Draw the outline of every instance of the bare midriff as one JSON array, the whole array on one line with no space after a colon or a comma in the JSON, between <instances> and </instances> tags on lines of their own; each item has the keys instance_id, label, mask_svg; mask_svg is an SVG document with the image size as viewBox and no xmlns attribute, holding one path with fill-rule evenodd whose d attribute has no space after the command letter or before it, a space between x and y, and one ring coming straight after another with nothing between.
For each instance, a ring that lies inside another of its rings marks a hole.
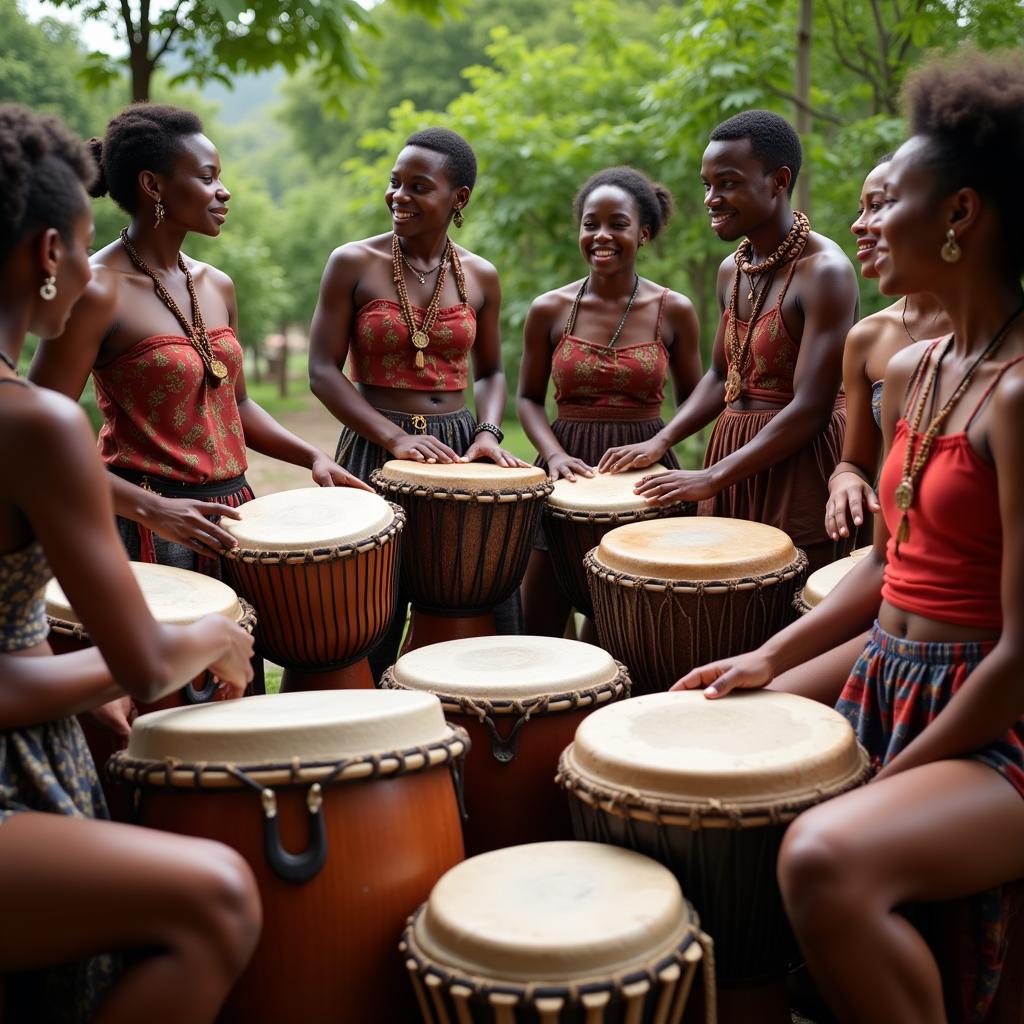
<instances>
[{"instance_id":1,"label":"bare midriff","mask_svg":"<svg viewBox=\"0 0 1024 1024\"><path fill-rule=\"evenodd\" d=\"M1001 632L997 630L977 628L953 623L943 622L901 609L887 601L883 600L879 609L878 618L879 625L888 633L894 636L917 642L950 642L955 643L998 640Z\"/></svg>"},{"instance_id":2,"label":"bare midriff","mask_svg":"<svg viewBox=\"0 0 1024 1024\"><path fill-rule=\"evenodd\" d=\"M357 384L360 393L374 408L404 413L429 415L448 414L460 411L466 404L466 396L464 391L439 391L435 392Z\"/></svg>"}]
</instances>

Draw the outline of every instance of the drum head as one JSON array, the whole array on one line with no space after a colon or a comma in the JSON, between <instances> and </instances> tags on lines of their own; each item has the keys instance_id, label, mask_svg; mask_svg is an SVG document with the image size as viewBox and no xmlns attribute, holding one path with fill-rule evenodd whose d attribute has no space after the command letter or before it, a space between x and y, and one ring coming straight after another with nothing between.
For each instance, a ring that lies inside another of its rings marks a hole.
<instances>
[{"instance_id":1,"label":"drum head","mask_svg":"<svg viewBox=\"0 0 1024 1024\"><path fill-rule=\"evenodd\" d=\"M709 700L699 690L646 695L598 709L582 722L566 755L566 769L583 780L610 790L634 792L656 803L708 806L716 802L742 806L777 805L806 798L808 794L834 792L851 786L864 770L864 759L848 720L832 708L798 696L761 690L733 694L723 699Z\"/></svg>"},{"instance_id":2,"label":"drum head","mask_svg":"<svg viewBox=\"0 0 1024 1024\"><path fill-rule=\"evenodd\" d=\"M797 551L787 534L773 527L744 520L698 516L686 518L668 518L628 524L612 530L602 538L596 556L598 562L609 569L637 576L679 581L706 581L721 582L759 576L785 569L797 559Z\"/></svg>"},{"instance_id":3,"label":"drum head","mask_svg":"<svg viewBox=\"0 0 1024 1024\"><path fill-rule=\"evenodd\" d=\"M847 557L836 561L817 570L808 577L802 592L803 600L809 607L813 608L824 599L845 576L865 555L871 551L871 547L867 546L854 551Z\"/></svg>"},{"instance_id":4,"label":"drum head","mask_svg":"<svg viewBox=\"0 0 1024 1024\"><path fill-rule=\"evenodd\" d=\"M152 761L174 759L188 763L211 762L255 766L293 761L339 761L345 758L415 748L442 741L451 735L438 700L428 694L398 691L342 690L255 696L241 701L219 702L155 712L139 717L133 725L126 755L130 758Z\"/></svg>"},{"instance_id":5,"label":"drum head","mask_svg":"<svg viewBox=\"0 0 1024 1024\"><path fill-rule=\"evenodd\" d=\"M384 464L380 471L381 477L387 481L421 485L426 487L477 492L525 489L545 484L547 479L546 473L538 467L502 467L490 462L439 464L420 463L412 460L390 460Z\"/></svg>"},{"instance_id":6,"label":"drum head","mask_svg":"<svg viewBox=\"0 0 1024 1024\"><path fill-rule=\"evenodd\" d=\"M157 622L168 625L189 625L207 614L220 614L237 622L243 618L243 612L235 591L226 584L203 574L179 568L150 563L132 562L130 564L150 613ZM48 617L62 621L80 623L80 617L73 609L58 582L54 578L47 586L45 596Z\"/></svg>"},{"instance_id":7,"label":"drum head","mask_svg":"<svg viewBox=\"0 0 1024 1024\"><path fill-rule=\"evenodd\" d=\"M241 520L222 518L219 524L235 537L242 549L267 551L295 551L334 547L367 539L389 526L394 518L394 512L388 503L376 494L347 487L312 487L278 492L257 498L238 507Z\"/></svg>"},{"instance_id":8,"label":"drum head","mask_svg":"<svg viewBox=\"0 0 1024 1024\"><path fill-rule=\"evenodd\" d=\"M477 856L451 869L436 885L415 926L415 937L425 956L454 971L509 981L560 983L612 972L619 976L677 944L696 925L671 871L639 853L609 845L578 842L551 842L502 849Z\"/></svg>"},{"instance_id":9,"label":"drum head","mask_svg":"<svg viewBox=\"0 0 1024 1024\"><path fill-rule=\"evenodd\" d=\"M591 478L578 476L574 483L563 478L555 482L547 503L552 507L586 513L607 514L641 511L655 507L634 493L634 487L644 478L666 472L666 467L658 464L646 469L615 474L597 473Z\"/></svg>"},{"instance_id":10,"label":"drum head","mask_svg":"<svg viewBox=\"0 0 1024 1024\"><path fill-rule=\"evenodd\" d=\"M493 700L525 700L586 690L616 680L619 669L615 661L607 652L595 646L567 639L533 636L485 636L440 643L417 649L399 658L392 671L396 681L404 687L446 696Z\"/></svg>"}]
</instances>

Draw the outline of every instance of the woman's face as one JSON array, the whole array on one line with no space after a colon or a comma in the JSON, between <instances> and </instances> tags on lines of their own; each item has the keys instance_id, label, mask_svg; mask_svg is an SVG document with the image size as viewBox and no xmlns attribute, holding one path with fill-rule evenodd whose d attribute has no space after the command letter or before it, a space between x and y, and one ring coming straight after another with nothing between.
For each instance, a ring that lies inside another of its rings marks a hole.
<instances>
[{"instance_id":1,"label":"woman's face","mask_svg":"<svg viewBox=\"0 0 1024 1024\"><path fill-rule=\"evenodd\" d=\"M228 202L231 196L221 180L221 167L216 147L205 135L197 134L182 138L182 148L174 163L172 175L160 177L160 196L165 208L165 218L186 231L213 237L219 235L228 213Z\"/></svg>"},{"instance_id":2,"label":"woman's face","mask_svg":"<svg viewBox=\"0 0 1024 1024\"><path fill-rule=\"evenodd\" d=\"M420 234L446 231L456 206L464 206L469 194L468 188L454 188L450 180L446 158L443 153L417 146L407 146L400 152L392 169L385 199L391 217L394 232L401 238Z\"/></svg>"},{"instance_id":3,"label":"woman's face","mask_svg":"<svg viewBox=\"0 0 1024 1024\"><path fill-rule=\"evenodd\" d=\"M582 210L579 231L579 245L582 256L594 272L607 273L633 269L638 247L649 238L649 228L642 224L637 202L631 193L617 186L601 184L588 195Z\"/></svg>"},{"instance_id":4,"label":"woman's face","mask_svg":"<svg viewBox=\"0 0 1024 1024\"><path fill-rule=\"evenodd\" d=\"M51 250L56 264L51 271L55 278L56 295L50 302L38 297L29 330L44 340L59 337L64 331L74 305L84 292L92 277L89 255L94 236L93 215L87 195L82 188L80 212L72 223L69 237L65 239L56 233Z\"/></svg>"},{"instance_id":5,"label":"woman's face","mask_svg":"<svg viewBox=\"0 0 1024 1024\"><path fill-rule=\"evenodd\" d=\"M859 263L862 277L866 279L877 278L878 274L875 268L875 249L878 237L869 230L868 224L870 219L882 209L884 198L884 184L889 161L877 165L867 176L861 191L858 216L850 227L857 240L857 259Z\"/></svg>"}]
</instances>

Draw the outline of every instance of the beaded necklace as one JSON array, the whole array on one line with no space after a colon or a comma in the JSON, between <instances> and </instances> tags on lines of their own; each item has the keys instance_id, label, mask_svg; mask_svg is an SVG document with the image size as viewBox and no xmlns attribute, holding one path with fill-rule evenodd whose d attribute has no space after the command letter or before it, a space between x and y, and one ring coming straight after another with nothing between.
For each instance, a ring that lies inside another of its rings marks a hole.
<instances>
[{"instance_id":1,"label":"beaded necklace","mask_svg":"<svg viewBox=\"0 0 1024 1024\"><path fill-rule=\"evenodd\" d=\"M4 351L0 350L0 360L9 367L11 371L17 375L17 368L13 359Z\"/></svg>"},{"instance_id":2,"label":"beaded necklace","mask_svg":"<svg viewBox=\"0 0 1024 1024\"><path fill-rule=\"evenodd\" d=\"M154 284L156 294L179 321L186 337L199 355L204 365L207 379L212 386L217 387L228 376L228 368L213 352L196 293L194 281L181 253L178 253L178 266L184 275L192 309L192 324L188 321L180 308L154 271L146 264L129 239L127 228L121 228L120 239L131 261L138 270L151 278Z\"/></svg>"},{"instance_id":3,"label":"beaded necklace","mask_svg":"<svg viewBox=\"0 0 1024 1024\"><path fill-rule=\"evenodd\" d=\"M730 404L740 396L742 388L742 372L749 358L755 328L777 268L783 264L798 259L804 250L811 229L809 219L802 211L793 211L793 225L778 247L760 264L751 264L752 242L747 238L738 248L734 257L737 267L733 280L729 303L729 327L726 339L729 367L725 389L725 401ZM738 323L739 286L741 274L747 275L751 283L747 298L753 305L745 339L741 345L739 340ZM754 279L763 275L768 275L758 292Z\"/></svg>"},{"instance_id":4,"label":"beaded necklace","mask_svg":"<svg viewBox=\"0 0 1024 1024\"><path fill-rule=\"evenodd\" d=\"M639 288L639 277L635 274L633 287L624 312L620 319L608 344L608 348L614 348L634 303ZM573 303L564 331L565 335L571 335L574 330L580 304L589 284L590 279L589 274L578 291Z\"/></svg>"}]
</instances>

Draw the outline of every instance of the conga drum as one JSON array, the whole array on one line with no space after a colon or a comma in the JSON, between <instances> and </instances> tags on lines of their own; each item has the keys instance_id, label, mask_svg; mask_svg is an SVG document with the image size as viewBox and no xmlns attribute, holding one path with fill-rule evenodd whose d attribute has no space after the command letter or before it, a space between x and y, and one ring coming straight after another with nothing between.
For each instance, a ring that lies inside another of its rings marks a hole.
<instances>
[{"instance_id":1,"label":"conga drum","mask_svg":"<svg viewBox=\"0 0 1024 1024\"><path fill-rule=\"evenodd\" d=\"M651 504L634 493L634 487L643 479L666 471L666 466L656 465L647 469L616 474L599 473L590 478L579 476L574 483L564 479L555 482L543 514L543 529L556 577L574 609L591 618L594 614L583 560L588 551L597 546L609 531L626 524L695 514L697 504L683 501L663 506Z\"/></svg>"},{"instance_id":2,"label":"conga drum","mask_svg":"<svg viewBox=\"0 0 1024 1024\"><path fill-rule=\"evenodd\" d=\"M391 460L372 474L371 482L385 497L404 508L408 525L403 538L402 589L410 596L413 613L405 650L447 640L495 633L492 609L515 592L522 580L545 499L553 488L539 467L506 468L490 463L427 464L408 460Z\"/></svg>"},{"instance_id":3,"label":"conga drum","mask_svg":"<svg viewBox=\"0 0 1024 1024\"><path fill-rule=\"evenodd\" d=\"M584 561L592 597L598 634L603 647L629 668L635 694L665 690L693 668L713 660L753 650L794 619L793 595L803 582L808 560L783 531L763 524L741 520L700 516L656 520L621 526L605 535L596 549L587 554Z\"/></svg>"},{"instance_id":4,"label":"conga drum","mask_svg":"<svg viewBox=\"0 0 1024 1024\"><path fill-rule=\"evenodd\" d=\"M440 698L448 721L465 729L471 740L464 781L467 820L463 823L467 855L529 842L572 838L566 796L554 782L560 754L573 737L578 725L593 709L630 695L626 670L601 649L578 641L534 636L472 637L436 644L407 653L382 675L381 687L433 693Z\"/></svg>"},{"instance_id":5,"label":"conga drum","mask_svg":"<svg viewBox=\"0 0 1024 1024\"><path fill-rule=\"evenodd\" d=\"M560 761L559 780L569 793L575 837L627 847L657 858L674 872L715 943L716 973L720 987L750 987L780 979L799 954L784 911L776 879L777 853L787 826L800 812L867 781L870 765L847 720L831 707L791 694L762 691L745 692L712 702L696 691L647 695L601 709L584 720Z\"/></svg>"},{"instance_id":6,"label":"conga drum","mask_svg":"<svg viewBox=\"0 0 1024 1024\"><path fill-rule=\"evenodd\" d=\"M241 519L221 519L221 525L238 540L238 546L225 552L224 561L229 580L255 607L260 618L255 640L266 657L284 667L281 691L374 686L365 655L384 637L394 613L403 512L374 494L352 488L330 487L289 490L263 496L237 507Z\"/></svg>"},{"instance_id":7,"label":"conga drum","mask_svg":"<svg viewBox=\"0 0 1024 1024\"><path fill-rule=\"evenodd\" d=\"M263 905L263 930L253 958L231 993L219 1020L239 1024L300 1022L304 1024L362 1024L410 1020L414 1005L395 949L408 917L427 896L435 882L464 856L453 770L466 750L465 735L445 722L439 702L428 694L341 690L254 697L230 706L220 703L153 713L135 721L129 746L110 761L110 773L132 791L140 825L218 840L238 851L254 870Z\"/></svg>"},{"instance_id":8,"label":"conga drum","mask_svg":"<svg viewBox=\"0 0 1024 1024\"><path fill-rule=\"evenodd\" d=\"M826 565L810 574L803 588L794 596L794 607L800 615L806 614L820 603L862 558L872 550L869 545L855 550L848 556Z\"/></svg>"},{"instance_id":9,"label":"conga drum","mask_svg":"<svg viewBox=\"0 0 1024 1024\"><path fill-rule=\"evenodd\" d=\"M513 847L475 856L445 873L406 929L401 945L424 1024L679 1024L706 939L674 876L659 863L633 852L599 844L563 841ZM711 956L703 957L706 971L711 968Z\"/></svg>"}]
</instances>

